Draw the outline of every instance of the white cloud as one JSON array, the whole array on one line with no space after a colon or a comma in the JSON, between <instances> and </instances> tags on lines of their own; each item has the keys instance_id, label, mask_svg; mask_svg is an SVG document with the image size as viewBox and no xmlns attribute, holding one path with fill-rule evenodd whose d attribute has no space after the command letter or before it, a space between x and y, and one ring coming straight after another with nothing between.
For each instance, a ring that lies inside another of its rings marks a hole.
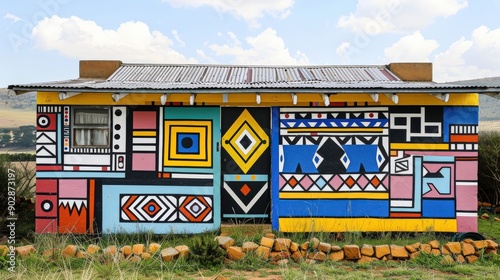
<instances>
[{"instance_id":1,"label":"white cloud","mask_svg":"<svg viewBox=\"0 0 500 280\"><path fill-rule=\"evenodd\" d=\"M55 50L70 58L83 59L118 59L127 62L184 63L197 62L192 58L187 58L178 52L172 49L173 42L159 31L151 31L145 23L132 21L123 23L115 30L108 29L104 29L93 21L84 20L74 16L67 18L62 18L57 16L53 16L42 20L32 29L32 36L36 47L45 50Z\"/></svg>"},{"instance_id":2,"label":"white cloud","mask_svg":"<svg viewBox=\"0 0 500 280\"><path fill-rule=\"evenodd\" d=\"M339 27L351 30L351 31L365 33L371 35L392 32L412 32L428 26L438 18L451 16L457 13L462 9L466 8L468 4L466 0L421 0L417 1L411 0L359 0L355 12L339 18L338 23Z\"/></svg>"},{"instance_id":3,"label":"white cloud","mask_svg":"<svg viewBox=\"0 0 500 280\"><path fill-rule=\"evenodd\" d=\"M177 30L172 30L172 34L180 47L184 47L185 45L185 43L180 37Z\"/></svg>"},{"instance_id":4,"label":"white cloud","mask_svg":"<svg viewBox=\"0 0 500 280\"><path fill-rule=\"evenodd\" d=\"M439 45L436 40L428 40L423 37L421 33L417 31L411 35L403 36L400 40L384 50L384 54L386 59L390 62L414 61L418 62L429 61L429 57L433 51L437 49Z\"/></svg>"},{"instance_id":5,"label":"white cloud","mask_svg":"<svg viewBox=\"0 0 500 280\"><path fill-rule=\"evenodd\" d=\"M231 63L238 64L259 65L288 65L307 64L309 61L306 55L300 51L296 51L294 55L291 55L282 38L278 36L275 30L271 28L267 28L266 30L254 37L247 37L245 40L248 46L246 49L234 34L228 34L230 38L226 44L219 45L217 44L212 44L207 47L217 56L228 56L232 57Z\"/></svg>"},{"instance_id":6,"label":"white cloud","mask_svg":"<svg viewBox=\"0 0 500 280\"><path fill-rule=\"evenodd\" d=\"M270 15L279 18L286 18L291 12L291 8L294 2L293 0L214 0L164 0L162 1L167 2L174 6L182 6L195 7L208 6L222 13L229 13L238 18L242 18L253 26L258 26L257 19L264 17L264 15Z\"/></svg>"},{"instance_id":7,"label":"white cloud","mask_svg":"<svg viewBox=\"0 0 500 280\"><path fill-rule=\"evenodd\" d=\"M448 81L454 81L488 77L495 76L500 76L500 50L500 28L492 30L485 26L481 26L473 31L469 41L464 36L455 42L446 50L436 55L434 61L434 70L435 76L434 80L441 82Z\"/></svg>"},{"instance_id":8,"label":"white cloud","mask_svg":"<svg viewBox=\"0 0 500 280\"><path fill-rule=\"evenodd\" d=\"M17 16L13 14L8 13L4 15L4 18L10 20L14 23L20 21L22 21L20 20L22 19Z\"/></svg>"}]
</instances>

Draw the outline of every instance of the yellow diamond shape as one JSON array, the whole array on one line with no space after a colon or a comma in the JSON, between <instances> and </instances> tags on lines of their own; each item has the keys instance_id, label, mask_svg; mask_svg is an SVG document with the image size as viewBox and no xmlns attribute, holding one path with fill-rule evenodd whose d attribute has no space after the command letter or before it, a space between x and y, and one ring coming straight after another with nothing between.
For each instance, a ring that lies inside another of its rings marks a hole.
<instances>
[{"instance_id":1,"label":"yellow diamond shape","mask_svg":"<svg viewBox=\"0 0 500 280\"><path fill-rule=\"evenodd\" d=\"M247 110L245 109L227 131L222 138L222 146L235 161L245 174L247 173L253 165L267 148L269 145L269 137L262 128ZM241 142L243 138L248 139L251 143L247 146L245 148Z\"/></svg>"}]
</instances>

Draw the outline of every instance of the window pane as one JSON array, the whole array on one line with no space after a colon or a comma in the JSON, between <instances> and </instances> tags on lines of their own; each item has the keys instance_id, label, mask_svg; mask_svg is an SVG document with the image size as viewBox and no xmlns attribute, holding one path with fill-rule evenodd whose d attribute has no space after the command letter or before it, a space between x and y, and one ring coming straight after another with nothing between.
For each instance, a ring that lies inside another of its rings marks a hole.
<instances>
[{"instance_id":1,"label":"window pane","mask_svg":"<svg viewBox=\"0 0 500 280\"><path fill-rule=\"evenodd\" d=\"M91 109L93 110L87 109L89 110L75 110L74 119L74 123L78 125L107 125L109 116L108 114L108 110L98 109Z\"/></svg>"}]
</instances>

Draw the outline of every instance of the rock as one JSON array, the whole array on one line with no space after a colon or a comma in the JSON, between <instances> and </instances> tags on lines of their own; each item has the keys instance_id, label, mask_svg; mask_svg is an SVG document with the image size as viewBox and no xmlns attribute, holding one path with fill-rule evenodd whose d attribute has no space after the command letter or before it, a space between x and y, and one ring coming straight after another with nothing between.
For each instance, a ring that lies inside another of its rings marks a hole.
<instances>
[{"instance_id":1,"label":"rock","mask_svg":"<svg viewBox=\"0 0 500 280\"><path fill-rule=\"evenodd\" d=\"M269 254L269 258L271 262L275 262L281 259L287 259L289 258L289 254L288 251L273 251Z\"/></svg>"},{"instance_id":2,"label":"rock","mask_svg":"<svg viewBox=\"0 0 500 280\"><path fill-rule=\"evenodd\" d=\"M302 259L303 258L301 253L299 252L301 251L296 251L292 253L290 257L295 261L293 262L299 263Z\"/></svg>"},{"instance_id":3,"label":"rock","mask_svg":"<svg viewBox=\"0 0 500 280\"><path fill-rule=\"evenodd\" d=\"M326 260L327 256L324 251L318 251L316 252L312 252L308 254L308 259L316 260L316 261L320 262L324 262Z\"/></svg>"},{"instance_id":4,"label":"rock","mask_svg":"<svg viewBox=\"0 0 500 280\"><path fill-rule=\"evenodd\" d=\"M109 246L104 249L103 248L103 252L106 256L107 255L113 256L117 254L117 247L115 245L111 245Z\"/></svg>"},{"instance_id":5,"label":"rock","mask_svg":"<svg viewBox=\"0 0 500 280\"><path fill-rule=\"evenodd\" d=\"M314 237L315 238L311 238L310 240L310 244L309 244L312 249L317 249L319 245L320 241L319 239Z\"/></svg>"},{"instance_id":6,"label":"rock","mask_svg":"<svg viewBox=\"0 0 500 280\"><path fill-rule=\"evenodd\" d=\"M168 262L175 260L179 255L179 253L175 248L169 247L162 250L161 251L161 257L163 261Z\"/></svg>"},{"instance_id":7,"label":"rock","mask_svg":"<svg viewBox=\"0 0 500 280\"><path fill-rule=\"evenodd\" d=\"M489 220L490 217L489 214L485 213L483 213L480 218L485 220Z\"/></svg>"},{"instance_id":8,"label":"rock","mask_svg":"<svg viewBox=\"0 0 500 280\"><path fill-rule=\"evenodd\" d=\"M154 254L161 248L161 245L157 243L150 243L148 247L149 251L149 253Z\"/></svg>"},{"instance_id":9,"label":"rock","mask_svg":"<svg viewBox=\"0 0 500 280\"><path fill-rule=\"evenodd\" d=\"M261 258L265 260L269 259L270 253L271 253L271 249L270 247L262 246L262 245L258 247L256 251L256 255Z\"/></svg>"},{"instance_id":10,"label":"rock","mask_svg":"<svg viewBox=\"0 0 500 280\"><path fill-rule=\"evenodd\" d=\"M465 256L465 260L466 259L468 263L473 263L479 260L479 257L474 255L468 255L470 256Z\"/></svg>"},{"instance_id":11,"label":"rock","mask_svg":"<svg viewBox=\"0 0 500 280\"><path fill-rule=\"evenodd\" d=\"M462 255L464 256L473 255L475 253L475 249L473 245L469 243L462 242Z\"/></svg>"},{"instance_id":12,"label":"rock","mask_svg":"<svg viewBox=\"0 0 500 280\"><path fill-rule=\"evenodd\" d=\"M269 238L274 240L276 237L277 236L273 233L266 233L265 232L264 237Z\"/></svg>"},{"instance_id":13,"label":"rock","mask_svg":"<svg viewBox=\"0 0 500 280\"><path fill-rule=\"evenodd\" d=\"M126 257L130 256L132 253L132 247L128 245L126 245L120 248L120 252Z\"/></svg>"},{"instance_id":14,"label":"rock","mask_svg":"<svg viewBox=\"0 0 500 280\"><path fill-rule=\"evenodd\" d=\"M408 251L406 250L404 246L392 245L390 245L392 259L408 259L409 257Z\"/></svg>"},{"instance_id":15,"label":"rock","mask_svg":"<svg viewBox=\"0 0 500 280\"><path fill-rule=\"evenodd\" d=\"M298 251L299 249L299 244L295 242L291 242L289 250L291 251L289 252L293 252L291 253Z\"/></svg>"},{"instance_id":16,"label":"rock","mask_svg":"<svg viewBox=\"0 0 500 280\"><path fill-rule=\"evenodd\" d=\"M134 255L140 256L144 251L145 253L145 245L143 244L134 244L132 247L132 251Z\"/></svg>"},{"instance_id":17,"label":"rock","mask_svg":"<svg viewBox=\"0 0 500 280\"><path fill-rule=\"evenodd\" d=\"M136 255L132 255L128 258L128 262L129 261L133 263L140 262L142 260L140 256Z\"/></svg>"},{"instance_id":18,"label":"rock","mask_svg":"<svg viewBox=\"0 0 500 280\"><path fill-rule=\"evenodd\" d=\"M278 259L277 264L281 266L285 266L288 265L289 261L289 259L282 259L280 260L279 261Z\"/></svg>"},{"instance_id":19,"label":"rock","mask_svg":"<svg viewBox=\"0 0 500 280\"><path fill-rule=\"evenodd\" d=\"M274 244L274 251L288 251L291 243L291 240L287 238L276 238Z\"/></svg>"},{"instance_id":20,"label":"rock","mask_svg":"<svg viewBox=\"0 0 500 280\"><path fill-rule=\"evenodd\" d=\"M453 254L447 249L448 248L443 246L441 249L441 253L444 255L449 255Z\"/></svg>"},{"instance_id":21,"label":"rock","mask_svg":"<svg viewBox=\"0 0 500 280\"><path fill-rule=\"evenodd\" d=\"M462 255L457 255L456 257L456 261L461 264L465 263L466 261L464 256Z\"/></svg>"},{"instance_id":22,"label":"rock","mask_svg":"<svg viewBox=\"0 0 500 280\"><path fill-rule=\"evenodd\" d=\"M62 256L69 257L74 257L76 254L77 250L77 246L73 245L67 245L63 251L61 253Z\"/></svg>"},{"instance_id":23,"label":"rock","mask_svg":"<svg viewBox=\"0 0 500 280\"><path fill-rule=\"evenodd\" d=\"M484 240L478 240L476 241L472 241L471 243L474 247L476 250L480 250L486 247L487 247L487 242Z\"/></svg>"},{"instance_id":24,"label":"rock","mask_svg":"<svg viewBox=\"0 0 500 280\"><path fill-rule=\"evenodd\" d=\"M235 246L230 246L227 250L227 256L230 260L234 261L238 261L242 259L244 256L245 255L242 250L241 247Z\"/></svg>"},{"instance_id":25,"label":"rock","mask_svg":"<svg viewBox=\"0 0 500 280\"><path fill-rule=\"evenodd\" d=\"M408 245L404 246L407 251L411 254L412 253L417 252L417 248L419 248L420 244L416 247L412 245Z\"/></svg>"},{"instance_id":26,"label":"rock","mask_svg":"<svg viewBox=\"0 0 500 280\"><path fill-rule=\"evenodd\" d=\"M461 254L462 250L462 246L461 246L460 242L448 242L442 247L446 249L453 254L457 255Z\"/></svg>"},{"instance_id":27,"label":"rock","mask_svg":"<svg viewBox=\"0 0 500 280\"><path fill-rule=\"evenodd\" d=\"M343 251L342 250L342 248L341 247L336 245L332 245L331 248L331 252Z\"/></svg>"},{"instance_id":28,"label":"rock","mask_svg":"<svg viewBox=\"0 0 500 280\"><path fill-rule=\"evenodd\" d=\"M9 250L8 246L4 245L0 245L0 256L6 256L6 255L9 251Z\"/></svg>"},{"instance_id":29,"label":"rock","mask_svg":"<svg viewBox=\"0 0 500 280\"><path fill-rule=\"evenodd\" d=\"M87 248L87 252L91 255L93 255L97 253L98 251L99 253L100 247L94 244L89 244Z\"/></svg>"},{"instance_id":30,"label":"rock","mask_svg":"<svg viewBox=\"0 0 500 280\"><path fill-rule=\"evenodd\" d=\"M331 248L331 244L323 242L320 242L318 246L318 250L319 250L325 253L326 254L328 254L330 252Z\"/></svg>"},{"instance_id":31,"label":"rock","mask_svg":"<svg viewBox=\"0 0 500 280\"><path fill-rule=\"evenodd\" d=\"M304 251L308 251L309 249L310 242L308 241L300 245L300 250Z\"/></svg>"},{"instance_id":32,"label":"rock","mask_svg":"<svg viewBox=\"0 0 500 280\"><path fill-rule=\"evenodd\" d=\"M180 245L173 248L176 249L179 253L179 257L182 258L187 257L189 255L190 251L189 247L185 245Z\"/></svg>"},{"instance_id":33,"label":"rock","mask_svg":"<svg viewBox=\"0 0 500 280\"><path fill-rule=\"evenodd\" d=\"M375 251L373 247L373 246L366 244L364 244L361 249L361 255L364 256L362 255L370 257L374 255Z\"/></svg>"},{"instance_id":34,"label":"rock","mask_svg":"<svg viewBox=\"0 0 500 280\"><path fill-rule=\"evenodd\" d=\"M48 258L52 258L61 254L61 250L57 248L50 248L52 249L47 249L42 252L42 256Z\"/></svg>"},{"instance_id":35,"label":"rock","mask_svg":"<svg viewBox=\"0 0 500 280\"><path fill-rule=\"evenodd\" d=\"M242 245L242 251L245 253L251 252L257 250L257 248L260 246L254 242L244 242Z\"/></svg>"},{"instance_id":36,"label":"rock","mask_svg":"<svg viewBox=\"0 0 500 280\"><path fill-rule=\"evenodd\" d=\"M437 256L441 255L441 251L438 249L433 249L432 248L431 253Z\"/></svg>"},{"instance_id":37,"label":"rock","mask_svg":"<svg viewBox=\"0 0 500 280\"><path fill-rule=\"evenodd\" d=\"M369 256L363 255L362 255L360 259L357 260L357 263L369 263L373 261L374 259L374 258Z\"/></svg>"},{"instance_id":38,"label":"rock","mask_svg":"<svg viewBox=\"0 0 500 280\"><path fill-rule=\"evenodd\" d=\"M420 251L427 254L431 254L432 249L431 245L427 244L421 244L420 249Z\"/></svg>"},{"instance_id":39,"label":"rock","mask_svg":"<svg viewBox=\"0 0 500 280\"><path fill-rule=\"evenodd\" d=\"M260 241L260 245L265 247L272 248L273 248L274 244L274 239L269 238L264 236L265 237L262 237Z\"/></svg>"},{"instance_id":40,"label":"rock","mask_svg":"<svg viewBox=\"0 0 500 280\"><path fill-rule=\"evenodd\" d=\"M77 257L75 258L90 258L91 256L88 252L84 251L79 251L81 250L77 251L75 256Z\"/></svg>"},{"instance_id":41,"label":"rock","mask_svg":"<svg viewBox=\"0 0 500 280\"><path fill-rule=\"evenodd\" d=\"M219 236L215 239L219 242L219 246L226 250L231 246L233 246L235 242L234 239L228 236Z\"/></svg>"},{"instance_id":42,"label":"rock","mask_svg":"<svg viewBox=\"0 0 500 280\"><path fill-rule=\"evenodd\" d=\"M445 255L444 254L443 259L441 262L442 264L447 265L451 265L455 262L453 258L454 257L452 257L449 255Z\"/></svg>"},{"instance_id":43,"label":"rock","mask_svg":"<svg viewBox=\"0 0 500 280\"><path fill-rule=\"evenodd\" d=\"M414 259L418 257L419 257L421 252L420 251L416 251L412 253L410 253L410 259Z\"/></svg>"},{"instance_id":44,"label":"rock","mask_svg":"<svg viewBox=\"0 0 500 280\"><path fill-rule=\"evenodd\" d=\"M380 259L385 256L390 255L391 252L390 249L389 245L379 245L375 246L375 257L379 259Z\"/></svg>"},{"instance_id":45,"label":"rock","mask_svg":"<svg viewBox=\"0 0 500 280\"><path fill-rule=\"evenodd\" d=\"M343 247L345 258L345 259L352 260L357 260L361 258L361 254L360 249L358 245L346 245Z\"/></svg>"},{"instance_id":46,"label":"rock","mask_svg":"<svg viewBox=\"0 0 500 280\"><path fill-rule=\"evenodd\" d=\"M433 249L439 249L440 246L439 241L435 240L433 240L428 243L431 247Z\"/></svg>"},{"instance_id":47,"label":"rock","mask_svg":"<svg viewBox=\"0 0 500 280\"><path fill-rule=\"evenodd\" d=\"M495 241L491 240L486 240L486 244L487 248L492 249L496 249L494 250L498 249L499 246Z\"/></svg>"},{"instance_id":48,"label":"rock","mask_svg":"<svg viewBox=\"0 0 500 280\"><path fill-rule=\"evenodd\" d=\"M333 251L328 255L328 259L332 261L340 261L344 259L344 251L340 250L342 251Z\"/></svg>"},{"instance_id":49,"label":"rock","mask_svg":"<svg viewBox=\"0 0 500 280\"><path fill-rule=\"evenodd\" d=\"M151 254L147 252L144 252L140 255L141 259L142 259L146 261L150 259L151 259Z\"/></svg>"}]
</instances>

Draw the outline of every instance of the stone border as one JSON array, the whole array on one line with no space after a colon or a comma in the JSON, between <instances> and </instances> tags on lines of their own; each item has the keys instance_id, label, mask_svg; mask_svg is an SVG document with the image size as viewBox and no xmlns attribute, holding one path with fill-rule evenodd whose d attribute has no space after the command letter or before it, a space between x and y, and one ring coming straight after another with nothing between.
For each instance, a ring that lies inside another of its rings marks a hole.
<instances>
[{"instance_id":1,"label":"stone border","mask_svg":"<svg viewBox=\"0 0 500 280\"><path fill-rule=\"evenodd\" d=\"M367 244L361 246L355 245L346 245L342 247L321 241L317 238L313 238L302 244L297 243L287 238L276 238L273 233L268 233L260 239L260 244L253 242L245 242L240 246L235 246L235 240L229 236L219 236L215 237L220 247L226 251L226 258L231 261L239 261L252 251L257 257L274 264L284 265L291 261L298 263L304 261L308 263L319 263L327 260L334 261L347 261L359 263L371 262L377 260L386 261L390 260L399 261L404 261L416 258L422 253L442 256L442 263L450 264L455 263L475 263L482 254L497 254L499 245L491 240L484 240L478 241L467 239L461 242L448 242L442 245L436 240L423 244L419 243L403 246L390 244L372 246ZM143 244L126 245L118 249L114 244L103 249L93 243L85 249L72 244L63 249L49 249L40 253L45 257L52 257L60 255L64 257L89 258L98 254L111 257L117 260L127 260L133 262L150 259L154 255L158 253L165 263L189 256L190 250L185 244L174 247L168 247L161 250L161 244L152 243L147 246ZM34 245L16 246L16 254L22 258L32 254L38 253ZM9 249L4 245L0 245L0 255L5 255Z\"/></svg>"}]
</instances>

